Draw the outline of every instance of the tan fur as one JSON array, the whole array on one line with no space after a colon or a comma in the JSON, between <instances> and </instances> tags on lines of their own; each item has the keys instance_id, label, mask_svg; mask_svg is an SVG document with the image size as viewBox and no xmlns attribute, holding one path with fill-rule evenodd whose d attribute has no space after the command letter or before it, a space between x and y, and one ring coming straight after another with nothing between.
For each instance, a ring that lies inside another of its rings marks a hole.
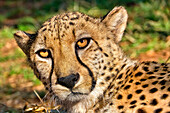
<instances>
[{"instance_id":1,"label":"tan fur","mask_svg":"<svg viewBox=\"0 0 170 113\"><path fill-rule=\"evenodd\" d=\"M94 18L78 12L66 13L52 17L52 18L45 22L36 34L30 34L20 31L14 34L18 44L27 56L31 66L36 76L40 79L52 96L52 99L58 104L62 105L70 113L101 113L105 112L110 113L161 113L170 112L170 104L169 89L170 64L160 64L156 62L146 62L140 63L127 58L123 53L118 44L121 40L124 31L126 27L128 17L126 10L122 7L116 7L104 18ZM73 88L68 88L72 86L67 86L58 82L59 78L66 78L76 74L80 75ZM76 42L85 38L91 41L89 43L85 48L81 49L77 47ZM50 53L50 56L46 58L42 58L38 53L41 49L46 50Z\"/></svg>"}]
</instances>

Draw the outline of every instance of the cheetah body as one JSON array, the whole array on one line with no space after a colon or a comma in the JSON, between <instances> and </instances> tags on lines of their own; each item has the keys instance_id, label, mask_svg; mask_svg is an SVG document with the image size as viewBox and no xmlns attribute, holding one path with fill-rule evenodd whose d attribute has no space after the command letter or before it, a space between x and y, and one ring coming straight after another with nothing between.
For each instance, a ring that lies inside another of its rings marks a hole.
<instances>
[{"instance_id":1,"label":"cheetah body","mask_svg":"<svg viewBox=\"0 0 170 113\"><path fill-rule=\"evenodd\" d=\"M118 44L122 37L127 21L127 11L122 7L116 7L103 18L93 18L84 14L76 12L70 13L66 13L59 15L53 17L44 23L42 27L34 34L30 34L20 31L14 34L16 41L20 47L27 56L29 62L35 74L42 82L51 95L51 99L55 101L55 103L63 106L69 113L121 113L170 113L170 95L169 97L170 87L169 77L170 75L170 64L151 62L144 62L140 63L132 60L126 57L120 48Z\"/></svg>"}]
</instances>

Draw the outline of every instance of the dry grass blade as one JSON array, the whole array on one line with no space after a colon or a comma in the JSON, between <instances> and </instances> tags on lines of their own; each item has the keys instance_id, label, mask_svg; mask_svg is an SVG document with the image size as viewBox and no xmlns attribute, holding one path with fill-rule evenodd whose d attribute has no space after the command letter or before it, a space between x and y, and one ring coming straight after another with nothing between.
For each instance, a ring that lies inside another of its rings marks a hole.
<instances>
[{"instance_id":1,"label":"dry grass blade","mask_svg":"<svg viewBox=\"0 0 170 113\"><path fill-rule=\"evenodd\" d=\"M39 112L44 113L60 113L60 111L58 109L60 108L59 104L58 106L52 106L52 104L49 108L48 104L49 106L48 102L44 102L43 99L42 100L38 93L34 90L35 95L37 96L41 103L40 105L34 104L36 105L30 105L32 106L28 107L28 103L27 102L24 108L24 113L41 113Z\"/></svg>"},{"instance_id":2,"label":"dry grass blade","mask_svg":"<svg viewBox=\"0 0 170 113\"><path fill-rule=\"evenodd\" d=\"M37 92L34 90L34 92L42 104L44 105L44 102L43 101Z\"/></svg>"}]
</instances>

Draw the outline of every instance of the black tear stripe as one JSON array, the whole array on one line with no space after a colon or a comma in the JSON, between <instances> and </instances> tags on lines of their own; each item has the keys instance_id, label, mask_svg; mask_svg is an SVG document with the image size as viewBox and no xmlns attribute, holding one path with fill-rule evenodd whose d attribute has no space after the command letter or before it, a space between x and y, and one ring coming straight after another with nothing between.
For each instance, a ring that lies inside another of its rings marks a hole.
<instances>
[{"instance_id":1,"label":"black tear stripe","mask_svg":"<svg viewBox=\"0 0 170 113\"><path fill-rule=\"evenodd\" d=\"M54 60L51 56L52 64L52 65L49 77L50 81L50 89L51 87L50 91L52 91L52 87L51 89L52 85L52 78L51 80L54 68Z\"/></svg>"},{"instance_id":2,"label":"black tear stripe","mask_svg":"<svg viewBox=\"0 0 170 113\"><path fill-rule=\"evenodd\" d=\"M92 78L92 82L91 91L95 88L96 82L94 78L94 76L92 72L89 67L82 62L78 56L78 54L76 50L76 45L75 47L75 52L77 60L79 61L82 66L83 66L88 70L89 74Z\"/></svg>"},{"instance_id":3,"label":"black tear stripe","mask_svg":"<svg viewBox=\"0 0 170 113\"><path fill-rule=\"evenodd\" d=\"M75 52L77 60L79 61L82 66L83 66L88 70L89 74L92 78L92 82L91 91L95 88L96 82L94 78L94 76L92 72L88 66L83 63L80 59L76 50L77 50L75 45ZM101 47L99 46L98 42L93 39L92 39L97 45L100 51L103 51Z\"/></svg>"}]
</instances>

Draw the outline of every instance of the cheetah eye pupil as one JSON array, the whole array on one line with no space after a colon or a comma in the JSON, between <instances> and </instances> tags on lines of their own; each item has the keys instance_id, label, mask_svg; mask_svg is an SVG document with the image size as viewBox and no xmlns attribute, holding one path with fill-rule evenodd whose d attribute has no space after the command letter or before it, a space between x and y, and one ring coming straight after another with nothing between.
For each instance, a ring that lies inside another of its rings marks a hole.
<instances>
[{"instance_id":1,"label":"cheetah eye pupil","mask_svg":"<svg viewBox=\"0 0 170 113\"><path fill-rule=\"evenodd\" d=\"M87 47L90 41L90 38L85 38L78 40L76 44L77 49L83 49Z\"/></svg>"},{"instance_id":2,"label":"cheetah eye pupil","mask_svg":"<svg viewBox=\"0 0 170 113\"><path fill-rule=\"evenodd\" d=\"M44 49L42 49L36 52L36 54L37 54L42 58L47 58L51 57L51 55L50 50Z\"/></svg>"}]
</instances>

